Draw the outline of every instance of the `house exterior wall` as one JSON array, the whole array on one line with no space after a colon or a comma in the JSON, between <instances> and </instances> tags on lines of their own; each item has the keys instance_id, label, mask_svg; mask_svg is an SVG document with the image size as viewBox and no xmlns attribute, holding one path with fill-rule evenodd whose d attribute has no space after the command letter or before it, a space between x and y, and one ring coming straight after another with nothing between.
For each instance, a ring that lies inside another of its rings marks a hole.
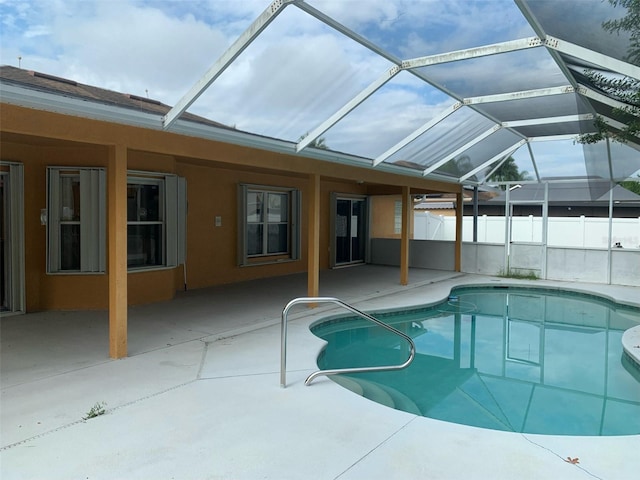
<instances>
[{"instance_id":1,"label":"house exterior wall","mask_svg":"<svg viewBox=\"0 0 640 480\"><path fill-rule=\"evenodd\" d=\"M3 104L0 110L1 156L4 161L20 162L24 165L25 279L26 311L109 308L109 274L46 274L46 227L40 223L40 210L47 207L46 178L48 166L94 167L108 168L110 145L125 145L127 153L127 169L175 174L186 179L188 208L187 221L186 283L189 288L201 288L222 284L307 271L307 196L310 174L321 175L320 238L320 269L329 268L330 196L332 192L348 194L367 195L383 186L397 190L405 185L416 188L450 191L460 187L428 180L409 178L383 172L253 149L214 141ZM238 183L297 188L301 191L301 251L299 260L242 267L237 266ZM129 305L170 300L185 284L185 269L179 267L130 272L127 276L127 297ZM221 226L215 226L215 216L221 217Z\"/></svg>"},{"instance_id":2,"label":"house exterior wall","mask_svg":"<svg viewBox=\"0 0 640 480\"><path fill-rule=\"evenodd\" d=\"M251 172L230 168L210 167L183 162L178 164L177 173L186 178L189 208L187 218L187 288L200 288L222 284L289 274L305 272L307 267L307 251L304 247L307 242L307 215L305 199L308 195L307 178L279 173ZM238 198L237 189L240 183L293 188L299 189L302 193L301 224L301 252L299 260L268 264L237 267ZM366 194L366 188L353 182L323 181L321 185L320 269L329 268L329 204L331 192ZM220 216L221 226L215 227L215 216Z\"/></svg>"},{"instance_id":3,"label":"house exterior wall","mask_svg":"<svg viewBox=\"0 0 640 480\"><path fill-rule=\"evenodd\" d=\"M200 288L253 279L304 272L307 266L306 249L302 248L300 260L281 263L238 267L236 259L238 222L237 188L240 183L296 188L302 192L303 203L307 189L307 179L301 176L270 173L256 173L245 170L197 165L170 156L147 152L131 151L128 158L128 169L177 174L186 178L189 208L187 218L187 255L186 284L188 288ZM27 311L81 309L103 309L108 307L108 274L46 274L46 226L40 224L40 210L47 207L46 190L46 171L48 166L89 167L106 167L108 153L106 147L86 145L35 145L3 141L2 158L23 163L25 167L25 225L26 257L25 262ZM185 281L183 267L128 272L128 292L129 304L140 304L168 300L174 297L176 290L183 288ZM325 181L321 183L321 233L321 268L329 268L329 204L331 192L366 195L366 188L353 182ZM307 214L303 204L301 212L301 244L305 246ZM221 226L215 226L215 216L222 218Z\"/></svg>"},{"instance_id":4,"label":"house exterior wall","mask_svg":"<svg viewBox=\"0 0 640 480\"><path fill-rule=\"evenodd\" d=\"M371 197L370 201L372 213L371 218L372 223L370 233L370 238L400 238L401 234L395 232L395 208L396 202L401 202L402 198L401 195L376 195ZM410 238L413 238L414 232L414 218L411 214L410 221Z\"/></svg>"}]
</instances>

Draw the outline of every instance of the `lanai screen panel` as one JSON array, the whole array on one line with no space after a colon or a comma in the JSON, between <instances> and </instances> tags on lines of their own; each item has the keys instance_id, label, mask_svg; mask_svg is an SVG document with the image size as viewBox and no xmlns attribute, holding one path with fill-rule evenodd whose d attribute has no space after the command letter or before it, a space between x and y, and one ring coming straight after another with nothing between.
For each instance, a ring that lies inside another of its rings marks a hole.
<instances>
[{"instance_id":1,"label":"lanai screen panel","mask_svg":"<svg viewBox=\"0 0 640 480\"><path fill-rule=\"evenodd\" d=\"M552 123L514 127L514 130L524 136L533 138L538 137L545 137L557 135L579 135L585 133L593 132L593 119L589 120L585 120L570 122L572 121L565 121L558 123Z\"/></svg>"},{"instance_id":2,"label":"lanai screen panel","mask_svg":"<svg viewBox=\"0 0 640 480\"><path fill-rule=\"evenodd\" d=\"M537 180L536 173L536 166L534 165L530 150L529 149L529 145L524 145L518 149L511 155L520 173L529 180ZM487 179L488 182L494 181L496 177L489 176Z\"/></svg>"},{"instance_id":3,"label":"lanai screen panel","mask_svg":"<svg viewBox=\"0 0 640 480\"><path fill-rule=\"evenodd\" d=\"M381 161L436 175L451 175L458 179L478 168L466 181L479 182L500 162L500 155L513 139L514 149L518 141L565 134L577 135L594 131L593 120L576 116L597 113L613 118L611 103L587 98L579 84L595 87L584 72L597 68L608 76L615 73L597 65L598 59L589 50L627 61L629 36L608 33L601 23L624 16L627 11L600 0L446 0L389 0L382 2L367 0L311 0L289 3L194 104L191 110L246 132L295 144L311 131L328 148L374 165ZM539 168L541 177L583 177L586 173L584 151L572 139L546 144L534 142L534 164L526 146L513 155L520 163ZM555 42L544 43L547 34L588 50L559 51ZM369 85L395 69L405 69L364 98ZM491 55L486 46L511 41L520 49ZM413 68L409 61L440 54L435 65ZM457 104L453 113L423 132L423 126ZM461 50L481 47L471 55ZM613 169L621 172L624 168L613 165ZM296 153L307 144L296 146Z\"/></svg>"},{"instance_id":4,"label":"lanai screen panel","mask_svg":"<svg viewBox=\"0 0 640 480\"><path fill-rule=\"evenodd\" d=\"M419 68L416 70L432 81L462 98L520 91L567 85L567 80L546 49L538 47L528 49Z\"/></svg>"},{"instance_id":5,"label":"lanai screen panel","mask_svg":"<svg viewBox=\"0 0 640 480\"><path fill-rule=\"evenodd\" d=\"M522 138L507 129L501 129L493 133L483 140L469 148L452 160L446 163L441 167L435 170L435 173L459 178L484 164L487 160L498 156L494 162L495 163L499 162L503 157L500 153L510 149L512 146L515 151L515 146ZM468 178L469 182L481 183L491 171L492 167L488 165Z\"/></svg>"},{"instance_id":6,"label":"lanai screen panel","mask_svg":"<svg viewBox=\"0 0 640 480\"><path fill-rule=\"evenodd\" d=\"M495 123L467 107L462 107L421 135L416 139L389 157L386 162L425 169L444 159L466 144L493 127Z\"/></svg>"},{"instance_id":7,"label":"lanai screen panel","mask_svg":"<svg viewBox=\"0 0 640 480\"><path fill-rule=\"evenodd\" d=\"M532 142L531 147L535 161L541 180L576 178L586 178L588 174L585 164L583 145L578 144L572 139L563 140Z\"/></svg>"},{"instance_id":8,"label":"lanai screen panel","mask_svg":"<svg viewBox=\"0 0 640 480\"><path fill-rule=\"evenodd\" d=\"M618 142L610 142L609 146L609 150L611 157L611 167L613 179L616 181L624 180L632 175L640 169L640 152L629 145ZM609 178L609 170L607 146L603 141L595 144L584 145L586 167L590 177Z\"/></svg>"},{"instance_id":9,"label":"lanai screen panel","mask_svg":"<svg viewBox=\"0 0 640 480\"><path fill-rule=\"evenodd\" d=\"M358 34L400 59L408 59L506 41L536 35L514 2L510 0L483 0L479 1L459 0L387 0L383 1L361 0L306 0L310 5L322 11Z\"/></svg>"},{"instance_id":10,"label":"lanai screen panel","mask_svg":"<svg viewBox=\"0 0 640 480\"><path fill-rule=\"evenodd\" d=\"M629 145L616 142L611 142L610 149L612 160L613 180L623 180L631 176L635 173L640 174L640 150Z\"/></svg>"},{"instance_id":11,"label":"lanai screen panel","mask_svg":"<svg viewBox=\"0 0 640 480\"><path fill-rule=\"evenodd\" d=\"M249 133L295 142L341 107L384 71L391 67L391 63L295 7L290 6L284 9L232 64L204 93L188 110L193 113L214 112L216 120Z\"/></svg>"},{"instance_id":12,"label":"lanai screen panel","mask_svg":"<svg viewBox=\"0 0 640 480\"><path fill-rule=\"evenodd\" d=\"M614 33L607 31L603 26L603 22L618 19L626 15L627 11L624 7L614 7L608 1L590 0L537 0L531 1L526 0L522 2L529 9L544 30L546 34L575 44L620 60L624 60L628 52L629 44L629 36L627 32Z\"/></svg>"},{"instance_id":13,"label":"lanai screen panel","mask_svg":"<svg viewBox=\"0 0 640 480\"><path fill-rule=\"evenodd\" d=\"M382 151L383 153L455 102L452 98L406 71L402 71L395 76L321 136L331 149L342 152L375 159Z\"/></svg>"},{"instance_id":14,"label":"lanai screen panel","mask_svg":"<svg viewBox=\"0 0 640 480\"><path fill-rule=\"evenodd\" d=\"M484 103L480 108L489 115L503 122L523 120L527 120L533 118L555 117L567 115L577 115L591 113L591 109L578 94L570 93L549 95L531 98L522 98L498 102Z\"/></svg>"}]
</instances>

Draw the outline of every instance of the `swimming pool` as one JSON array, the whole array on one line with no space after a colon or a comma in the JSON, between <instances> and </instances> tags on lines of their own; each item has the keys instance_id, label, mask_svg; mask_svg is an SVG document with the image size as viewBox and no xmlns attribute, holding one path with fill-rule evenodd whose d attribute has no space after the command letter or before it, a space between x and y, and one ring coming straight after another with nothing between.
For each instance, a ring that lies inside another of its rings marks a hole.
<instances>
[{"instance_id":1,"label":"swimming pool","mask_svg":"<svg viewBox=\"0 0 640 480\"><path fill-rule=\"evenodd\" d=\"M416 358L408 368L394 372L375 372L330 376L334 381L366 397L394 408L445 421L504 431L564 435L619 435L640 434L640 371L622 352L621 339L624 330L640 324L640 309L618 304L597 296L550 289L510 287L465 287L452 290L450 297L442 303L404 311L377 313L373 315L413 338L416 348ZM324 369L397 364L407 359L408 343L379 327L354 317L345 317L322 321L312 326L312 332L328 342L318 358L318 367Z\"/></svg>"}]
</instances>

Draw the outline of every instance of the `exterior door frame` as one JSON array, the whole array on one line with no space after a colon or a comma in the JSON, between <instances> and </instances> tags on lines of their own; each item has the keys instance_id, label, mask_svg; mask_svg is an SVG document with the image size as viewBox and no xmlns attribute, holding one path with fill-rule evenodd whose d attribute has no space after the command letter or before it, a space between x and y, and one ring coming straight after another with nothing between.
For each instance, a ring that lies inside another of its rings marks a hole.
<instances>
[{"instance_id":1,"label":"exterior door frame","mask_svg":"<svg viewBox=\"0 0 640 480\"><path fill-rule=\"evenodd\" d=\"M330 196L330 268L335 268L366 263L369 255L369 237L370 215L370 206L369 197L365 195L344 194L332 192ZM363 258L355 261L341 262L337 262L336 258L337 254L337 230L336 225L338 200L359 201L363 202L364 211L360 217L361 221L365 223L363 230L364 234L362 239L364 251Z\"/></svg>"},{"instance_id":2,"label":"exterior door frame","mask_svg":"<svg viewBox=\"0 0 640 480\"><path fill-rule=\"evenodd\" d=\"M22 164L13 162L0 161L0 173L3 178L2 199L3 217L3 235L4 239L2 280L4 292L4 301L2 307L3 315L25 313L26 309L25 296L25 255L24 232L24 169Z\"/></svg>"},{"instance_id":3,"label":"exterior door frame","mask_svg":"<svg viewBox=\"0 0 640 480\"><path fill-rule=\"evenodd\" d=\"M548 183L544 183L544 196L543 200L519 201L510 200L509 189L506 190L505 207L505 271L508 275L512 269L521 270L539 271L539 278L546 279L547 252L548 238ZM520 205L539 206L541 210L542 227L541 238L539 242L521 242L513 241L513 231L512 227L513 209L513 205ZM539 263L530 260L523 262L527 265L513 266L512 262L513 249L514 245L528 246L539 249Z\"/></svg>"}]
</instances>

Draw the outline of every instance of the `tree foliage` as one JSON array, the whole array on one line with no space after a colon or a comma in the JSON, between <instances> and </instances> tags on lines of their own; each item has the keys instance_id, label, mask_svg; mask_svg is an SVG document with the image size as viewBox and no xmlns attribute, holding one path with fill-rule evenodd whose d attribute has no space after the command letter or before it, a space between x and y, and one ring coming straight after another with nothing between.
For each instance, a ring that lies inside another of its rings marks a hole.
<instances>
[{"instance_id":1,"label":"tree foliage","mask_svg":"<svg viewBox=\"0 0 640 480\"><path fill-rule=\"evenodd\" d=\"M514 158L510 156L507 160L502 163L496 170L491 177L491 180L497 182L520 181L531 180L532 178L527 171L520 171L516 163Z\"/></svg>"},{"instance_id":2,"label":"tree foliage","mask_svg":"<svg viewBox=\"0 0 640 480\"><path fill-rule=\"evenodd\" d=\"M603 23L603 28L610 32L620 34L621 31L630 33L630 45L626 59L631 64L640 66L640 0L609 0L610 4L615 7L619 6L627 9L627 14L622 18L615 20L610 20Z\"/></svg>"},{"instance_id":3,"label":"tree foliage","mask_svg":"<svg viewBox=\"0 0 640 480\"><path fill-rule=\"evenodd\" d=\"M625 104L623 107L614 109L613 113L617 120L626 126L620 130L613 128L601 117L597 117L595 121L596 133L582 135L579 140L580 143L595 143L608 137L614 140L624 143L630 140L640 138L640 80L636 78L606 75L592 70L587 70L585 74L594 87L611 97ZM640 66L640 0L608 0L612 6L626 8L627 12L625 16L619 19L606 21L602 24L603 28L611 33L619 34L623 32L629 33L630 43L625 60L634 65Z\"/></svg>"},{"instance_id":4,"label":"tree foliage","mask_svg":"<svg viewBox=\"0 0 640 480\"><path fill-rule=\"evenodd\" d=\"M324 137L319 137L315 139L308 145L311 147L327 150L329 149L329 146L327 145ZM297 140L300 141L307 137L310 133L308 131Z\"/></svg>"},{"instance_id":5,"label":"tree foliage","mask_svg":"<svg viewBox=\"0 0 640 480\"><path fill-rule=\"evenodd\" d=\"M628 190L640 195L640 176L639 174L637 177L639 180L629 180L621 182L620 183L621 186Z\"/></svg>"},{"instance_id":6,"label":"tree foliage","mask_svg":"<svg viewBox=\"0 0 640 480\"><path fill-rule=\"evenodd\" d=\"M461 156L461 157L451 160L440 167L436 171L437 173L441 173L453 176L454 177L461 177L473 169L473 165L469 157L465 155ZM471 177L470 176L469 180L477 180L475 175Z\"/></svg>"}]
</instances>

